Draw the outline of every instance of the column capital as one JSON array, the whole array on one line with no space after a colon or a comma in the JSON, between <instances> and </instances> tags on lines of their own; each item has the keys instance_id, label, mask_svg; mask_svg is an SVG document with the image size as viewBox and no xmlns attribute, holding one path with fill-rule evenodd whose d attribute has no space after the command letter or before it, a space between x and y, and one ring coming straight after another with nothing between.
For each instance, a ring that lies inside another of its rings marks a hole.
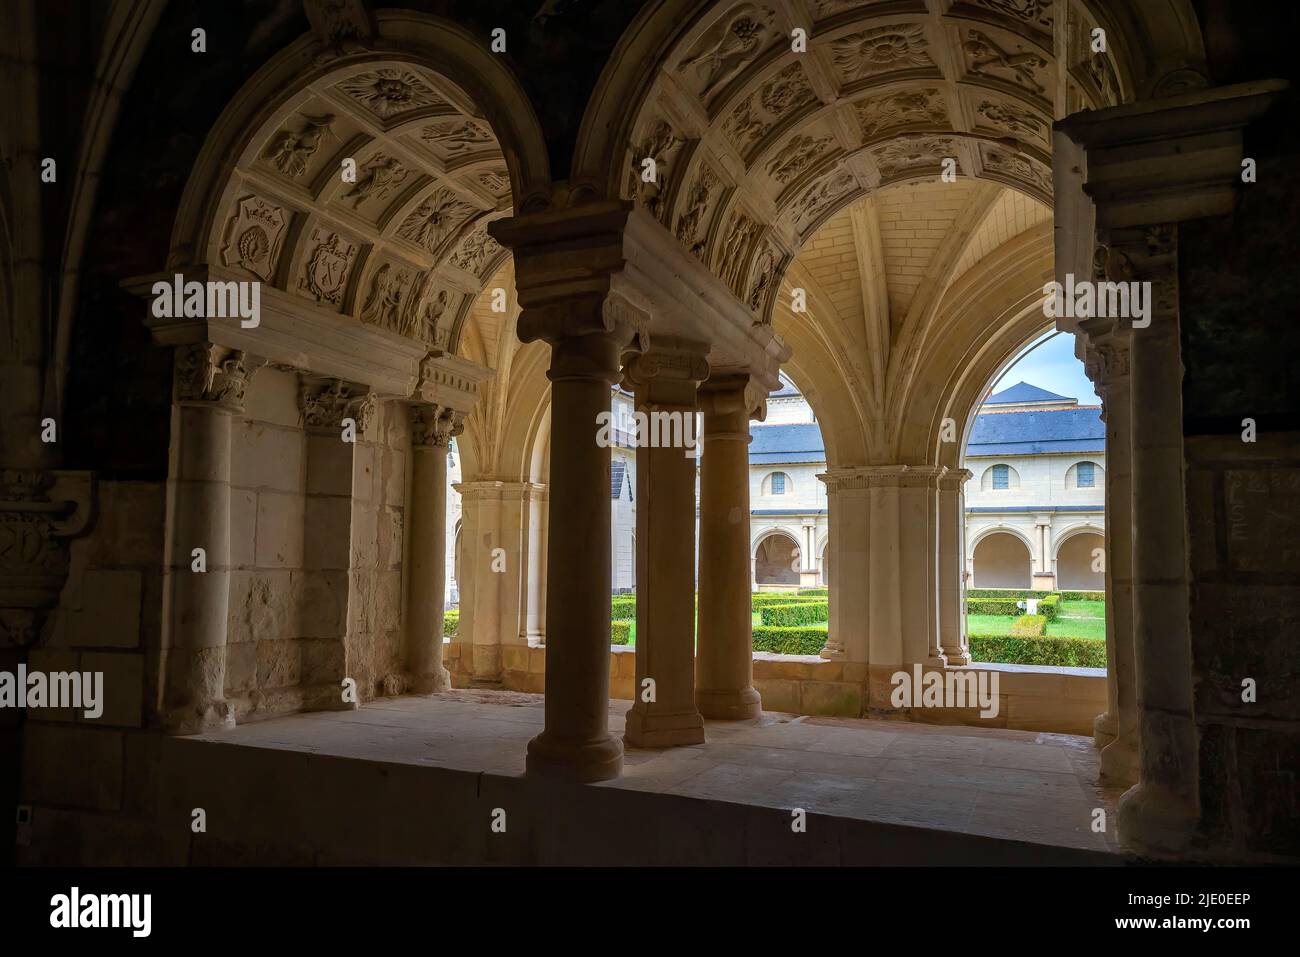
<instances>
[{"instance_id":1,"label":"column capital","mask_svg":"<svg viewBox=\"0 0 1300 957\"><path fill-rule=\"evenodd\" d=\"M463 432L465 414L449 407L432 404L423 403L410 405L411 440L414 448L437 448L445 450L449 447L451 439Z\"/></svg>"},{"instance_id":2,"label":"column capital","mask_svg":"<svg viewBox=\"0 0 1300 957\"><path fill-rule=\"evenodd\" d=\"M368 387L362 386L336 378L305 374L299 374L299 397L300 419L305 428L314 430L335 431L341 429L345 418L350 418L355 421L358 434L364 433L370 424L375 407L375 400Z\"/></svg>"},{"instance_id":3,"label":"column capital","mask_svg":"<svg viewBox=\"0 0 1300 957\"><path fill-rule=\"evenodd\" d=\"M743 411L748 419L764 421L766 416L767 387L758 376L749 371L721 370L711 370L709 378L699 386L699 399L702 411L708 414L725 414Z\"/></svg>"},{"instance_id":4,"label":"column capital","mask_svg":"<svg viewBox=\"0 0 1300 957\"><path fill-rule=\"evenodd\" d=\"M816 477L827 485L828 492L847 490L893 487L905 487L909 488L926 487L935 488L947 470L942 466L896 464L830 469Z\"/></svg>"},{"instance_id":5,"label":"column capital","mask_svg":"<svg viewBox=\"0 0 1300 957\"><path fill-rule=\"evenodd\" d=\"M706 357L709 348L706 344L675 337L656 337L648 350L630 355L625 360L622 384L633 390L644 390L656 383L689 383L693 386L707 379L709 375L709 368Z\"/></svg>"},{"instance_id":6,"label":"column capital","mask_svg":"<svg viewBox=\"0 0 1300 957\"><path fill-rule=\"evenodd\" d=\"M966 482L972 478L974 473L970 469L962 468L958 469L947 469L939 478L939 488L944 491L960 491Z\"/></svg>"},{"instance_id":7,"label":"column capital","mask_svg":"<svg viewBox=\"0 0 1300 957\"><path fill-rule=\"evenodd\" d=\"M233 411L242 411L245 388L261 362L249 356L242 350L231 349L204 341L177 346L174 355L174 393L177 401L209 404Z\"/></svg>"}]
</instances>

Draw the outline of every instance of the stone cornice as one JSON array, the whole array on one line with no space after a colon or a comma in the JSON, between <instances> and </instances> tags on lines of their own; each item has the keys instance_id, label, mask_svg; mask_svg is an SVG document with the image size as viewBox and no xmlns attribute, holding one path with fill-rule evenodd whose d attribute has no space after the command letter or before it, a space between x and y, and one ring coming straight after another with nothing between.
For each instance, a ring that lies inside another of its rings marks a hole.
<instances>
[{"instance_id":1,"label":"stone cornice","mask_svg":"<svg viewBox=\"0 0 1300 957\"><path fill-rule=\"evenodd\" d=\"M939 466L899 464L832 469L816 475L827 487L828 492L845 490L893 487L934 487L948 471L945 467Z\"/></svg>"},{"instance_id":2,"label":"stone cornice","mask_svg":"<svg viewBox=\"0 0 1300 957\"><path fill-rule=\"evenodd\" d=\"M1087 150L1083 188L1096 204L1097 227L1108 228L1176 222L1230 212L1241 173L1242 129L1263 113L1286 87L1285 81L1269 80L1195 90L1188 93L1075 114L1057 122L1053 128Z\"/></svg>"},{"instance_id":3,"label":"stone cornice","mask_svg":"<svg viewBox=\"0 0 1300 957\"><path fill-rule=\"evenodd\" d=\"M477 403L481 385L495 376L493 371L470 360L445 354L435 355L431 354L420 363L420 380L412 396L412 401L446 406L467 415Z\"/></svg>"}]
</instances>

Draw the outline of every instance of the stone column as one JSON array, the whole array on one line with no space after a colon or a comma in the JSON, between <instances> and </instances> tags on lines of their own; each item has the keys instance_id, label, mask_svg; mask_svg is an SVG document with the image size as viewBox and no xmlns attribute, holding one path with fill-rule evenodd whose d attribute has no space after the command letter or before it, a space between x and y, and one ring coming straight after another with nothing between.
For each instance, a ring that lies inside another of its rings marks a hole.
<instances>
[{"instance_id":1,"label":"stone column","mask_svg":"<svg viewBox=\"0 0 1300 957\"><path fill-rule=\"evenodd\" d=\"M636 458L636 542L637 622L635 699L626 719L625 742L633 747L667 747L703 743L703 720L695 701L695 457L681 439L694 436L698 383L707 378L706 346L668 337L655 338L652 351L633 358L627 365L623 383L634 390L638 419L643 415L650 428L638 435Z\"/></svg>"},{"instance_id":2,"label":"stone column","mask_svg":"<svg viewBox=\"0 0 1300 957\"><path fill-rule=\"evenodd\" d=\"M968 469L947 471L939 480L939 580L938 585L940 610L939 619L940 644L944 657L949 665L966 665L970 663L969 647L966 642L964 624L965 619L962 545L964 521L963 492L964 485L973 475Z\"/></svg>"},{"instance_id":3,"label":"stone column","mask_svg":"<svg viewBox=\"0 0 1300 957\"><path fill-rule=\"evenodd\" d=\"M1182 368L1179 333L1176 225L1142 229L1139 242L1129 247L1135 275L1151 282L1152 308L1149 327L1132 329L1130 341L1132 436L1132 508L1142 525L1133 542L1134 659L1139 713L1139 782L1120 799L1119 824L1126 845L1159 851L1182 850L1192 838L1199 817L1197 736L1193 707L1182 401Z\"/></svg>"},{"instance_id":4,"label":"stone column","mask_svg":"<svg viewBox=\"0 0 1300 957\"><path fill-rule=\"evenodd\" d=\"M700 498L698 630L696 654L696 702L703 717L714 719L743 719L757 717L761 712L760 697L752 682L753 667L751 590L749 469L748 448L751 438L747 422L756 409L746 392L752 380L745 375L711 377L699 390L703 421Z\"/></svg>"},{"instance_id":5,"label":"stone column","mask_svg":"<svg viewBox=\"0 0 1300 957\"><path fill-rule=\"evenodd\" d=\"M610 451L597 443L599 416L609 413L611 386L619 380L620 355L631 338L631 330L607 311L604 297L591 297L524 309L518 327L523 342L545 337L551 344L551 451L550 458L547 572L547 659L544 731L528 743L527 773L584 781L608 780L621 774L623 746L608 732L611 568Z\"/></svg>"},{"instance_id":6,"label":"stone column","mask_svg":"<svg viewBox=\"0 0 1300 957\"><path fill-rule=\"evenodd\" d=\"M1106 617L1107 669L1107 711L1097 718L1094 728L1094 742L1101 751L1101 776L1111 782L1134 784L1138 775L1137 734L1137 710L1133 640L1132 561L1131 396L1129 378L1129 329L1127 323L1095 318L1079 323L1088 338L1086 365L1103 401L1103 418L1106 424L1106 525L1105 586L1109 612Z\"/></svg>"},{"instance_id":7,"label":"stone column","mask_svg":"<svg viewBox=\"0 0 1300 957\"><path fill-rule=\"evenodd\" d=\"M243 353L201 342L177 347L175 355L171 466L169 476L167 563L165 570L164 700L163 721L170 733L187 734L234 726L234 712L225 698L226 648L230 554L231 413L241 411L245 387L253 368Z\"/></svg>"},{"instance_id":8,"label":"stone column","mask_svg":"<svg viewBox=\"0 0 1300 957\"><path fill-rule=\"evenodd\" d=\"M868 620L869 611L867 561L872 530L870 519L870 496L865 469L831 469L817 477L826 487L829 528L828 641L820 657L865 662L869 661Z\"/></svg>"},{"instance_id":9,"label":"stone column","mask_svg":"<svg viewBox=\"0 0 1300 957\"><path fill-rule=\"evenodd\" d=\"M410 507L407 518L408 570L404 624L404 658L412 693L427 694L445 691L450 685L450 677L443 663L443 628L445 608L447 482L447 455L452 437L463 430L463 415L455 410L435 405L419 404L410 407L412 453L410 497Z\"/></svg>"}]
</instances>

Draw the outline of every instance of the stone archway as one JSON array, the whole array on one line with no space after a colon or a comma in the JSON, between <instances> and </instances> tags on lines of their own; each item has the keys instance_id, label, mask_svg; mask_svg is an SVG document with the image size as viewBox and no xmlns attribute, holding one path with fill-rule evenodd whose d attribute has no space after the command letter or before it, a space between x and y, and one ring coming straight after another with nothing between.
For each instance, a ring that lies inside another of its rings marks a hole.
<instances>
[{"instance_id":1,"label":"stone archway","mask_svg":"<svg viewBox=\"0 0 1300 957\"><path fill-rule=\"evenodd\" d=\"M800 552L797 540L785 532L774 530L763 535L754 550L755 582L758 587L777 586L797 588L800 581L799 566Z\"/></svg>"},{"instance_id":2,"label":"stone archway","mask_svg":"<svg viewBox=\"0 0 1300 957\"><path fill-rule=\"evenodd\" d=\"M1104 591L1107 582L1104 570L1105 542L1104 534L1094 529L1081 529L1070 534L1058 543L1055 559L1057 586L1061 590L1082 591ZM1103 561L1098 561L1098 550Z\"/></svg>"},{"instance_id":3,"label":"stone archway","mask_svg":"<svg viewBox=\"0 0 1300 957\"><path fill-rule=\"evenodd\" d=\"M996 532L986 535L977 542L972 553L973 577L973 588L1004 588L1027 589L1031 587L1031 574L1032 562L1030 550L1019 536L1006 532Z\"/></svg>"}]
</instances>

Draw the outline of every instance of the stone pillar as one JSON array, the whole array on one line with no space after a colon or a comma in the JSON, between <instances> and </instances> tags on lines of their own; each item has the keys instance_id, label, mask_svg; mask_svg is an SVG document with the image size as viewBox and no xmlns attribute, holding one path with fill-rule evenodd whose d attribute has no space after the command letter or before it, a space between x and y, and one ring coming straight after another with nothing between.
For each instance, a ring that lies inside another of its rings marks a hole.
<instances>
[{"instance_id":1,"label":"stone pillar","mask_svg":"<svg viewBox=\"0 0 1300 957\"><path fill-rule=\"evenodd\" d=\"M832 469L818 476L827 489L829 528L828 642L820 654L824 658L865 662L869 660L868 635L868 617L869 613L867 559L872 531L870 519L870 496L865 469Z\"/></svg>"},{"instance_id":2,"label":"stone pillar","mask_svg":"<svg viewBox=\"0 0 1300 957\"><path fill-rule=\"evenodd\" d=\"M368 388L333 378L304 374L299 374L299 405L305 437L305 487L303 568L300 587L294 589L299 608L298 627L301 633L316 639L304 665L303 709L347 710L360 706L356 699L343 700L341 681L348 676L347 659L349 613L361 599L352 586L353 533L365 534L353 528L354 480L357 442L344 440L345 420L350 419L357 440L366 433L376 407Z\"/></svg>"},{"instance_id":3,"label":"stone pillar","mask_svg":"<svg viewBox=\"0 0 1300 957\"><path fill-rule=\"evenodd\" d=\"M939 501L938 505L939 527L939 624L940 644L943 655L949 665L966 665L970 663L969 648L965 639L965 612L963 579L964 485L973 475L968 469L947 471L939 480Z\"/></svg>"},{"instance_id":4,"label":"stone pillar","mask_svg":"<svg viewBox=\"0 0 1300 957\"><path fill-rule=\"evenodd\" d=\"M945 666L939 638L939 516L938 483L945 469L935 466L904 466L898 468L899 547L901 566L897 593L885 592L886 600L896 600L900 607L897 615L902 639L902 662L908 664L920 662L936 667Z\"/></svg>"},{"instance_id":5,"label":"stone pillar","mask_svg":"<svg viewBox=\"0 0 1300 957\"><path fill-rule=\"evenodd\" d=\"M1176 225L1142 229L1140 242L1129 247L1135 275L1152 283L1152 309L1149 327L1132 329L1130 341L1132 436L1132 507L1141 524L1133 539L1133 618L1135 671L1139 712L1139 782L1120 799L1119 822L1122 838L1129 847L1158 851L1183 850L1191 839L1199 817L1197 735L1193 707L1182 401L1182 368L1179 332Z\"/></svg>"},{"instance_id":6,"label":"stone pillar","mask_svg":"<svg viewBox=\"0 0 1300 957\"><path fill-rule=\"evenodd\" d=\"M748 446L751 438L747 422L756 409L746 392L752 380L744 375L711 377L699 390L703 422L700 492L698 632L696 654L696 702L703 717L714 719L748 719L761 714L760 697L751 680L753 672L750 537L750 514Z\"/></svg>"},{"instance_id":7,"label":"stone pillar","mask_svg":"<svg viewBox=\"0 0 1300 957\"><path fill-rule=\"evenodd\" d=\"M175 352L171 461L168 485L167 562L165 569L164 678L163 723L172 734L187 734L234 726L234 712L225 698L227 616L229 599L231 414L242 409L244 391L253 368L243 353L201 342L178 347ZM200 547L204 571L195 570Z\"/></svg>"},{"instance_id":8,"label":"stone pillar","mask_svg":"<svg viewBox=\"0 0 1300 957\"><path fill-rule=\"evenodd\" d=\"M633 389L638 418L644 415L649 428L638 436L636 458L636 542L637 622L635 698L626 718L625 743L635 747L665 747L698 744L704 742L703 720L695 701L695 455L680 440L694 434L698 383L707 378L706 346L666 337L655 338L652 351L633 358L627 365L623 383Z\"/></svg>"},{"instance_id":9,"label":"stone pillar","mask_svg":"<svg viewBox=\"0 0 1300 957\"><path fill-rule=\"evenodd\" d=\"M411 441L412 445L411 462L410 506L407 519L408 570L403 628L405 663L410 691L419 695L445 691L450 685L450 677L443 663L443 628L445 607L447 482L447 455L452 437L463 430L463 415L455 410L435 405L421 404L410 406Z\"/></svg>"},{"instance_id":10,"label":"stone pillar","mask_svg":"<svg viewBox=\"0 0 1300 957\"><path fill-rule=\"evenodd\" d=\"M527 773L580 781L596 781L616 777L621 773L623 746L608 732L611 568L610 451L596 442L599 417L609 412L611 386L619 379L620 355L631 338L631 329L607 312L604 296L555 302L523 311L518 332L524 342L545 337L551 344L551 439L548 528L558 531L547 539L547 651L545 729L528 744Z\"/></svg>"},{"instance_id":11,"label":"stone pillar","mask_svg":"<svg viewBox=\"0 0 1300 957\"><path fill-rule=\"evenodd\" d=\"M1107 666L1107 711L1097 718L1094 728L1094 742L1101 751L1101 776L1108 781L1130 785L1138 779L1137 712L1133 639L1132 568L1131 392L1129 378L1129 330L1127 323L1097 318L1079 323L1089 340L1085 363L1103 401L1103 418L1106 424L1106 525L1105 586L1109 612L1106 618Z\"/></svg>"}]
</instances>

